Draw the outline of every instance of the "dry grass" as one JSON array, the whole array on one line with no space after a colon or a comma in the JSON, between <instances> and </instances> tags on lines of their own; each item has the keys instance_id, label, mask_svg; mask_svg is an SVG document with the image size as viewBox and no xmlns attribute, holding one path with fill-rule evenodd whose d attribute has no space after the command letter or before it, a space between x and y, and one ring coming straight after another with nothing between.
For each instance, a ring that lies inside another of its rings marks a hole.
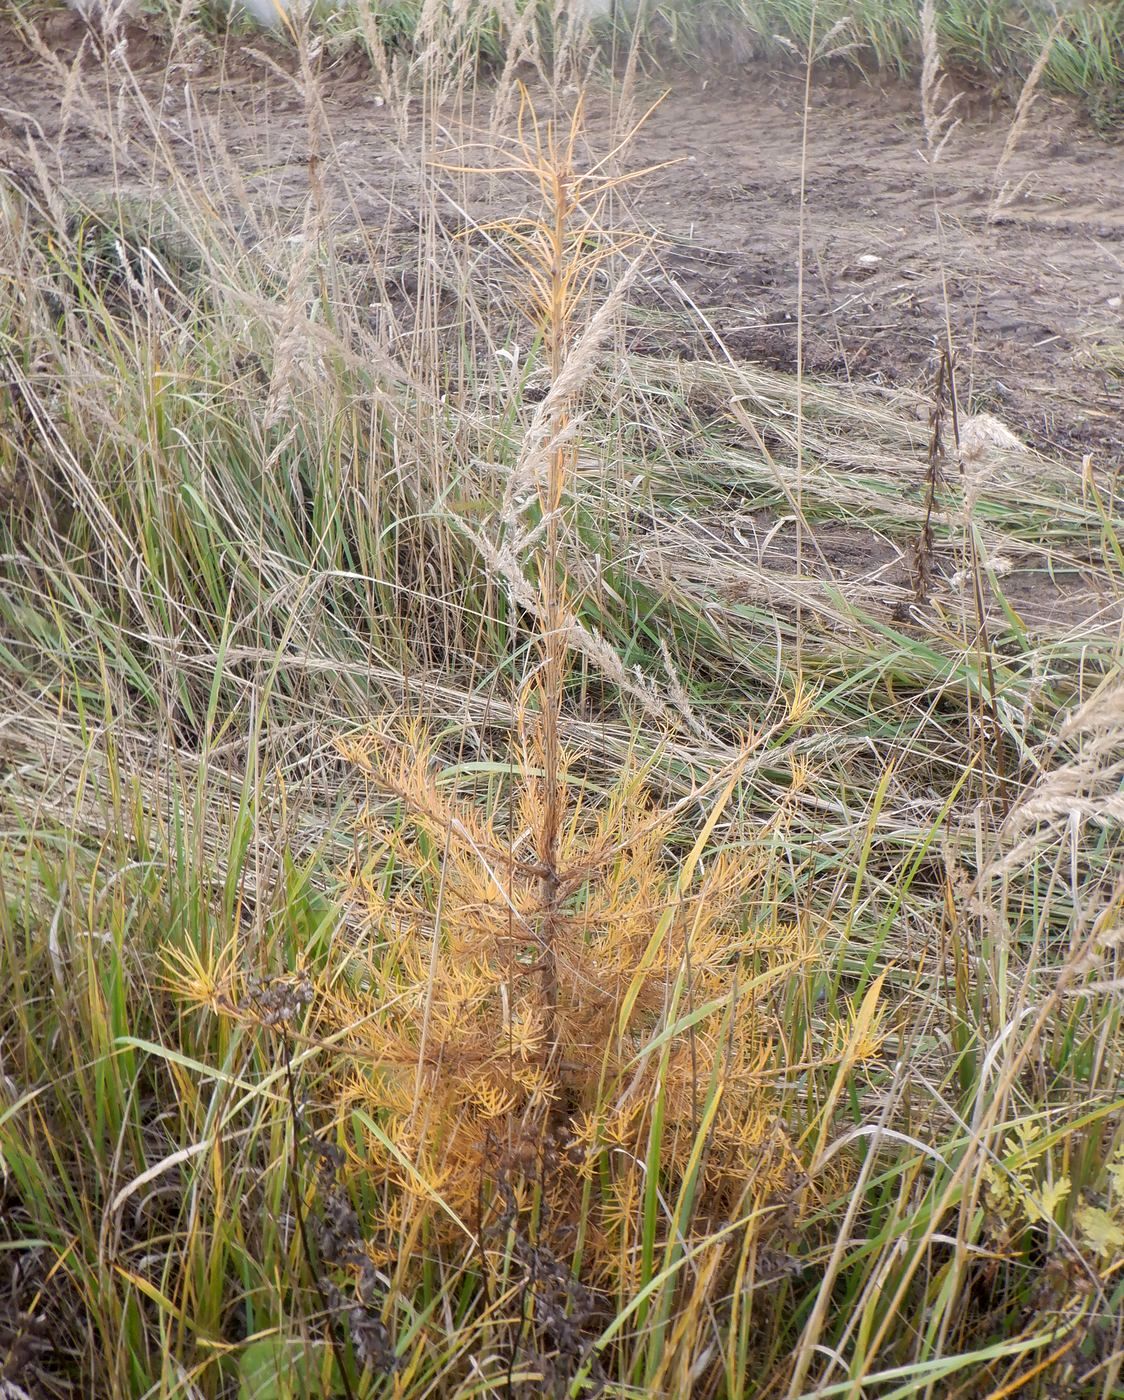
<instances>
[{"instance_id":1,"label":"dry grass","mask_svg":"<svg viewBox=\"0 0 1124 1400\"><path fill-rule=\"evenodd\" d=\"M368 31L405 157L428 160L412 267L399 267L377 230L340 229L349 174L320 115L314 51L300 32L300 89L316 153L303 210L240 199L236 156L216 145L205 172L123 144L108 209L90 209L46 163L4 180L0 296L0 569L0 1377L13 1394L128 1396L975 1396L1120 1395L1124 1182L1120 1041L1122 548L1115 485L1037 456L963 411L954 436L909 395L798 380L728 359L669 360L629 352L630 303L648 268L628 207L627 101L616 142L593 149L569 84L581 68L578 35L557 37L558 82L522 108L514 68L478 87L464 18L434 4L409 62ZM115 117L160 125L112 51ZM439 103L476 108L480 149L449 149ZM926 111L934 159L949 127L930 65ZM72 81L75 119L100 120L96 84ZM908 568L921 538L925 588Z\"/></svg>"}]
</instances>

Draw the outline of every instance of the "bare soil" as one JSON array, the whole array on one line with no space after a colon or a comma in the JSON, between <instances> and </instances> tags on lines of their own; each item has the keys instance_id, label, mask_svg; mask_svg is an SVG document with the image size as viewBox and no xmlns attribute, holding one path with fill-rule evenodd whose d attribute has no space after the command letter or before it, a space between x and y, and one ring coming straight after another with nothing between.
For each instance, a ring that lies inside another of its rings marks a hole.
<instances>
[{"instance_id":1,"label":"bare soil","mask_svg":"<svg viewBox=\"0 0 1124 1400\"><path fill-rule=\"evenodd\" d=\"M903 84L872 84L851 73L817 74L803 149L803 79L751 64L739 71L643 80L638 106L665 87L668 93L639 133L629 159L639 165L675 162L647 176L630 196L633 213L660 233L660 270L645 294L650 304L695 305L730 356L793 368L802 280L804 366L816 376L924 387L947 316L961 365L961 392L972 408L992 411L1032 446L1079 458L1089 451L1110 472L1124 463L1124 395L1096 348L1124 339L1124 145L1104 139L1066 102L1040 95L1006 166L996 180L1012 118L1011 107L975 91L962 94L959 126L935 167L926 166L917 93ZM61 10L41 22L42 47L35 53L0 20L0 161L30 174L29 146L70 190L93 194L142 177L155 141L165 142L210 191L222 186L250 205L262 199L297 210L308 191L308 123L286 52L264 35L231 50L169 55L161 36L139 27L128 32L127 50L139 92L160 114L158 132L151 131L119 70L102 68L81 21ZM389 108L378 105L371 76L355 59L324 66L322 88L333 157L348 176L343 216L397 238L406 264L416 224L419 165L402 149ZM697 339L678 341L670 318L654 315L634 347L697 353ZM611 101L594 96L588 111L591 141L610 140ZM806 187L803 271L799 259L801 163ZM451 113L446 138L456 146L471 130ZM80 98L71 73L81 50L84 79Z\"/></svg>"},{"instance_id":2,"label":"bare soil","mask_svg":"<svg viewBox=\"0 0 1124 1400\"><path fill-rule=\"evenodd\" d=\"M996 174L1013 118L1011 109L965 92L959 108L962 120L934 168L926 166L917 94L901 84L873 87L846 73L817 79L807 125L804 285L804 365L814 375L923 386L948 316L974 409L989 409L1034 447L1078 454L1092 450L1106 465L1124 460L1123 385L1097 365L1097 348L1124 333L1124 145L1108 143L1065 103L1040 97L998 182L1007 202L996 208ZM643 198L645 210L676 242L664 259L669 273L701 305L714 308L713 322L733 355L791 369L796 361L803 83L798 77L750 72L740 78L678 85L638 138L639 156L685 155L688 163L653 176Z\"/></svg>"}]
</instances>

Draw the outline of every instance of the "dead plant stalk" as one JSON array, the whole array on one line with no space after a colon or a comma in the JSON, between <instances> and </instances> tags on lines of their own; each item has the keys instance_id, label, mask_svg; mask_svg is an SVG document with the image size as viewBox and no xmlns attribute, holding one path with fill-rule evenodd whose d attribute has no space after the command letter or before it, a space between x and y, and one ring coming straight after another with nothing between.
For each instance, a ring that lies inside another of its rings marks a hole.
<instances>
[{"instance_id":1,"label":"dead plant stalk","mask_svg":"<svg viewBox=\"0 0 1124 1400\"><path fill-rule=\"evenodd\" d=\"M552 1054L556 1052L558 991L555 943L559 904L558 845L563 806L559 728L568 647L565 620L565 587L560 568L561 515L565 485L574 454L573 446L563 442L568 416L565 404L560 404L553 415L544 512L547 526L544 565L539 579L546 625L541 641L541 725L545 783L539 851L544 870L541 880L543 912L540 955L548 1040ZM557 383L566 357L569 315L565 266L567 229L572 215L571 160L564 162L552 161L549 173L552 214L549 249L549 299L547 303L545 331L552 382Z\"/></svg>"}]
</instances>

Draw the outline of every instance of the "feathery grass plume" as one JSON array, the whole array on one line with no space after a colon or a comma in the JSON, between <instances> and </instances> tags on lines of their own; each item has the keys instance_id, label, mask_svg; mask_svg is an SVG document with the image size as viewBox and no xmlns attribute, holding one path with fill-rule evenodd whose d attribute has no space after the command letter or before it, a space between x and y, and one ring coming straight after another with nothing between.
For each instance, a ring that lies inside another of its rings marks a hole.
<instances>
[{"instance_id":1,"label":"feathery grass plume","mask_svg":"<svg viewBox=\"0 0 1124 1400\"><path fill-rule=\"evenodd\" d=\"M942 103L941 98L946 75L943 71L938 38L935 0L923 0L920 17L922 58L921 95L923 120L929 163L935 164L959 123L952 115L961 95L957 94L946 103Z\"/></svg>"},{"instance_id":2,"label":"feathery grass plume","mask_svg":"<svg viewBox=\"0 0 1124 1400\"><path fill-rule=\"evenodd\" d=\"M1012 188L1008 181L1002 179L1005 170L1012 157L1025 126L1039 86L1045 73L1056 42L1066 25L1068 16L1060 13L1043 41L1040 51L1021 88L1014 115L993 176L993 198L988 214L988 222L993 223L1001 219L1003 211L1017 195L1022 186L1022 181Z\"/></svg>"}]
</instances>

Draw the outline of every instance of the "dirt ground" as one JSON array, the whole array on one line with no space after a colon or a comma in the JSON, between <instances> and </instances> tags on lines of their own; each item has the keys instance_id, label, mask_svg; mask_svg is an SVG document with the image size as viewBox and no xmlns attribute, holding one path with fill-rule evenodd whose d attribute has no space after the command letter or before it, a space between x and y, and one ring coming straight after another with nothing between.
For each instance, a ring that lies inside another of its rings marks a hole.
<instances>
[{"instance_id":1,"label":"dirt ground","mask_svg":"<svg viewBox=\"0 0 1124 1400\"><path fill-rule=\"evenodd\" d=\"M1006 205L995 215L996 177L1012 121L1012 108L973 91L962 94L959 126L932 172L920 156L924 141L916 90L901 84L870 85L853 74L831 72L816 78L807 131L804 279L804 365L816 376L924 386L948 306L964 392L1035 446L1079 459L1087 451L1108 471L1124 464L1124 387L1097 355L1098 347L1124 340L1124 145L1104 139L1064 101L1041 95L998 182L1008 186ZM740 71L644 80L638 102L669 89L631 148L632 164L676 162L646 177L630 196L634 212L661 235L658 272L644 294L650 303L693 304L731 355L781 368L795 365L797 343L799 194L802 151L803 77L749 66ZM128 35L128 53L144 97L161 112L160 138L212 188L236 175L246 192L298 207L308 188L307 125L284 51L263 36L233 54L205 53L170 67L160 38L139 28ZM154 135L130 115L132 96L87 51L83 101L68 75L86 35L80 22L63 10L42 21L43 49L34 53L0 20L0 160L28 173L30 145L70 189L91 195L142 174ZM324 70L326 120L349 187L346 216L396 233L404 250L415 228L417 167L398 149L391 109L378 105L370 76L353 60ZM591 141L609 140L610 103L595 95L588 108ZM656 316L636 348L668 349L666 319ZM454 146L464 135L450 117L448 140Z\"/></svg>"},{"instance_id":2,"label":"dirt ground","mask_svg":"<svg viewBox=\"0 0 1124 1400\"><path fill-rule=\"evenodd\" d=\"M931 175L920 156L924 141L915 92L901 85L873 88L842 75L819 83L810 112L806 172L804 365L815 375L913 385L927 382L935 339L943 334L946 304L974 407L989 409L1035 446L1124 462L1124 386L1096 365L1096 347L1124 333L1124 146L1105 143L1063 103L1041 99L1001 179L1017 187L1014 199L990 222L996 171L1010 127L1011 109L966 98L961 122ZM667 269L699 304L722 308L712 318L732 354L786 368L795 366L803 85L798 78L753 74L674 93L641 136L638 150L650 160L666 150L686 154L690 163L652 178L645 211L677 239Z\"/></svg>"}]
</instances>

